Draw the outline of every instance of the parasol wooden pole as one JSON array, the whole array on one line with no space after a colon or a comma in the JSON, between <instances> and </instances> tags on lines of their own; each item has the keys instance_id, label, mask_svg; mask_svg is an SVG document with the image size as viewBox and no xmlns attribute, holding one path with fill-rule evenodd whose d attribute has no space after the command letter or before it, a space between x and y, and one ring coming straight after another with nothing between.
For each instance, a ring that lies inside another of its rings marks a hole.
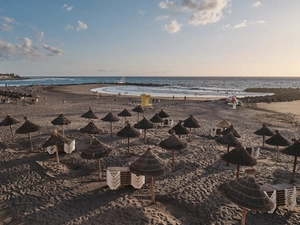
<instances>
[{"instance_id":1,"label":"parasol wooden pole","mask_svg":"<svg viewBox=\"0 0 300 225\"><path fill-rule=\"evenodd\" d=\"M239 178L239 169L240 165L238 163L237 168L236 178Z\"/></svg>"},{"instance_id":2,"label":"parasol wooden pole","mask_svg":"<svg viewBox=\"0 0 300 225\"><path fill-rule=\"evenodd\" d=\"M64 126L62 124L62 134L64 137Z\"/></svg>"},{"instance_id":3,"label":"parasol wooden pole","mask_svg":"<svg viewBox=\"0 0 300 225\"><path fill-rule=\"evenodd\" d=\"M293 170L292 177L291 181L294 182L295 181L294 178L295 172L297 161L297 156L295 156Z\"/></svg>"},{"instance_id":4,"label":"parasol wooden pole","mask_svg":"<svg viewBox=\"0 0 300 225\"><path fill-rule=\"evenodd\" d=\"M58 149L58 145L56 145L56 159L58 165L59 163L59 158Z\"/></svg>"},{"instance_id":5,"label":"parasol wooden pole","mask_svg":"<svg viewBox=\"0 0 300 225\"><path fill-rule=\"evenodd\" d=\"M90 145L92 145L93 138L93 134L90 134Z\"/></svg>"},{"instance_id":6,"label":"parasol wooden pole","mask_svg":"<svg viewBox=\"0 0 300 225\"><path fill-rule=\"evenodd\" d=\"M241 225L245 225L246 217L246 209L247 211L246 207L243 207L242 217L241 224Z\"/></svg>"},{"instance_id":7,"label":"parasol wooden pole","mask_svg":"<svg viewBox=\"0 0 300 225\"><path fill-rule=\"evenodd\" d=\"M229 147L230 147L228 143L227 154L229 151ZM226 166L230 166L229 165L228 161Z\"/></svg>"},{"instance_id":8,"label":"parasol wooden pole","mask_svg":"<svg viewBox=\"0 0 300 225\"><path fill-rule=\"evenodd\" d=\"M128 156L130 156L130 137L128 135Z\"/></svg>"},{"instance_id":9,"label":"parasol wooden pole","mask_svg":"<svg viewBox=\"0 0 300 225\"><path fill-rule=\"evenodd\" d=\"M154 187L153 176L150 176L150 180L151 184L150 183L151 197L151 203L154 204L155 202Z\"/></svg>"},{"instance_id":10,"label":"parasol wooden pole","mask_svg":"<svg viewBox=\"0 0 300 225\"><path fill-rule=\"evenodd\" d=\"M263 143L262 147L264 147L265 141L265 135L263 135Z\"/></svg>"},{"instance_id":11,"label":"parasol wooden pole","mask_svg":"<svg viewBox=\"0 0 300 225\"><path fill-rule=\"evenodd\" d=\"M146 144L146 129L144 129L144 144Z\"/></svg>"},{"instance_id":12,"label":"parasol wooden pole","mask_svg":"<svg viewBox=\"0 0 300 225\"><path fill-rule=\"evenodd\" d=\"M173 150L172 155L172 170L174 173L175 169L175 165L174 161L175 155L175 151L173 148L172 152Z\"/></svg>"},{"instance_id":13,"label":"parasol wooden pole","mask_svg":"<svg viewBox=\"0 0 300 225\"><path fill-rule=\"evenodd\" d=\"M14 142L14 137L12 127L10 124L10 129L12 137L12 141Z\"/></svg>"},{"instance_id":14,"label":"parasol wooden pole","mask_svg":"<svg viewBox=\"0 0 300 225\"><path fill-rule=\"evenodd\" d=\"M100 158L99 157L98 162L99 175L99 179L102 180L101 166Z\"/></svg>"},{"instance_id":15,"label":"parasol wooden pole","mask_svg":"<svg viewBox=\"0 0 300 225\"><path fill-rule=\"evenodd\" d=\"M113 135L112 122L110 122L110 124L111 136L112 138Z\"/></svg>"},{"instance_id":16,"label":"parasol wooden pole","mask_svg":"<svg viewBox=\"0 0 300 225\"><path fill-rule=\"evenodd\" d=\"M277 163L279 159L279 146L277 146Z\"/></svg>"},{"instance_id":17,"label":"parasol wooden pole","mask_svg":"<svg viewBox=\"0 0 300 225\"><path fill-rule=\"evenodd\" d=\"M28 133L30 145L30 149L32 153L33 152L33 148L32 144L31 135L32 134Z\"/></svg>"},{"instance_id":18,"label":"parasol wooden pole","mask_svg":"<svg viewBox=\"0 0 300 225\"><path fill-rule=\"evenodd\" d=\"M139 111L138 113L138 123L139 121Z\"/></svg>"}]
</instances>

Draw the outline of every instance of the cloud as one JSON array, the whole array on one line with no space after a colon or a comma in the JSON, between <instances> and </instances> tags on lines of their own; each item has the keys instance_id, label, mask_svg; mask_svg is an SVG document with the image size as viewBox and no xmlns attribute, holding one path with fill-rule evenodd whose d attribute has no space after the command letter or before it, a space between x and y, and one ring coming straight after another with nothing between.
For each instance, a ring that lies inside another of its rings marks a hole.
<instances>
[{"instance_id":1,"label":"cloud","mask_svg":"<svg viewBox=\"0 0 300 225\"><path fill-rule=\"evenodd\" d=\"M84 23L82 21L78 20L78 25L76 29L78 31L88 29L88 26Z\"/></svg>"},{"instance_id":2,"label":"cloud","mask_svg":"<svg viewBox=\"0 0 300 225\"><path fill-rule=\"evenodd\" d=\"M17 38L17 40L22 42L22 44L12 44L1 39L0 40L0 60L18 60L24 58L35 60L43 59L47 56L59 56L63 54L64 52L58 48L52 47L48 45L44 44L42 45L43 49L41 49L40 50L40 45L37 43L33 43L31 39L27 38ZM51 51L49 52L51 53L46 54L41 50Z\"/></svg>"},{"instance_id":3,"label":"cloud","mask_svg":"<svg viewBox=\"0 0 300 225\"><path fill-rule=\"evenodd\" d=\"M223 16L223 10L228 7L230 6L230 4L231 0L202 0L201 2L197 2L194 0L183 0L179 3L177 3L171 2L167 0L164 2L160 2L158 6L162 9L170 9L173 13L175 12L179 12L185 14L190 14L189 24L191 24L195 26L218 22Z\"/></svg>"},{"instance_id":4,"label":"cloud","mask_svg":"<svg viewBox=\"0 0 300 225\"><path fill-rule=\"evenodd\" d=\"M257 24L265 24L267 22L263 20L259 20L257 21L252 23Z\"/></svg>"},{"instance_id":5,"label":"cloud","mask_svg":"<svg viewBox=\"0 0 300 225\"><path fill-rule=\"evenodd\" d=\"M254 3L251 5L251 7L255 7L256 8L261 6L262 5L261 2L258 1Z\"/></svg>"},{"instance_id":6,"label":"cloud","mask_svg":"<svg viewBox=\"0 0 300 225\"><path fill-rule=\"evenodd\" d=\"M154 19L157 21L162 21L170 17L167 15L160 15L162 16L158 16Z\"/></svg>"},{"instance_id":7,"label":"cloud","mask_svg":"<svg viewBox=\"0 0 300 225\"><path fill-rule=\"evenodd\" d=\"M73 29L74 27L70 25L67 25L65 28L65 30Z\"/></svg>"},{"instance_id":8,"label":"cloud","mask_svg":"<svg viewBox=\"0 0 300 225\"><path fill-rule=\"evenodd\" d=\"M227 24L221 27L223 28L220 29L224 30L231 29L232 28L230 24Z\"/></svg>"},{"instance_id":9,"label":"cloud","mask_svg":"<svg viewBox=\"0 0 300 225\"><path fill-rule=\"evenodd\" d=\"M235 29L242 28L247 26L247 20L243 20L241 23L237 24L233 27Z\"/></svg>"},{"instance_id":10,"label":"cloud","mask_svg":"<svg viewBox=\"0 0 300 225\"><path fill-rule=\"evenodd\" d=\"M5 31L12 31L13 30L13 26L10 26L4 23L5 24L0 24L0 30Z\"/></svg>"},{"instance_id":11,"label":"cloud","mask_svg":"<svg viewBox=\"0 0 300 225\"><path fill-rule=\"evenodd\" d=\"M117 72L117 70L115 69L109 69L111 70L104 69L100 69L96 71L101 72Z\"/></svg>"},{"instance_id":12,"label":"cloud","mask_svg":"<svg viewBox=\"0 0 300 225\"><path fill-rule=\"evenodd\" d=\"M69 6L66 4L64 4L62 8L63 10L65 7L66 11L72 11L72 10L74 6Z\"/></svg>"},{"instance_id":13,"label":"cloud","mask_svg":"<svg viewBox=\"0 0 300 225\"><path fill-rule=\"evenodd\" d=\"M179 32L181 29L181 27L176 20L172 20L171 24L167 25L165 25L161 28L166 31L167 31L171 34L173 34Z\"/></svg>"},{"instance_id":14,"label":"cloud","mask_svg":"<svg viewBox=\"0 0 300 225\"><path fill-rule=\"evenodd\" d=\"M139 9L138 14L143 15L145 15L146 12L142 10L140 10Z\"/></svg>"},{"instance_id":15,"label":"cloud","mask_svg":"<svg viewBox=\"0 0 300 225\"><path fill-rule=\"evenodd\" d=\"M0 17L1 20L3 20L8 23L15 23L15 19L14 18L4 17Z\"/></svg>"}]
</instances>

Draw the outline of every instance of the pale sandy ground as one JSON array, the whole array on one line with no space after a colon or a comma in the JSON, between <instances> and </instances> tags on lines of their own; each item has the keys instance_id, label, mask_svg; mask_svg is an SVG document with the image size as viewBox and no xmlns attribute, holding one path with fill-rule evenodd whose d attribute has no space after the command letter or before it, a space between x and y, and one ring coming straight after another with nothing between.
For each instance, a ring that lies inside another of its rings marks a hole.
<instances>
[{"instance_id":1,"label":"pale sandy ground","mask_svg":"<svg viewBox=\"0 0 300 225\"><path fill-rule=\"evenodd\" d=\"M175 123L192 115L199 120L201 127L193 130L190 139L183 137L188 143L188 148L176 153L176 171L168 173L155 179L156 204L150 205L149 180L139 191L130 186L121 187L117 190L110 190L105 181L98 181L96 161L82 160L80 154L88 145L88 136L79 132L79 129L87 125L89 120L79 117L91 107L99 119L94 122L105 131L95 137L115 148L110 157L101 159L103 170L108 166L128 166L150 147L160 158L171 160L171 152L158 148L158 143L168 137L168 128L159 128L155 136L153 128L148 135L146 146L140 138L131 140L132 158L125 157L127 141L116 136L110 137L108 124L100 120L110 111L118 115L125 107L130 111L135 106L127 104L133 101L140 101L139 97L111 96L102 95L100 99L94 99L90 89L100 85L75 85L77 86L57 87L61 92L39 92L40 100L37 104L28 104L20 103L0 104L1 116L3 120L8 113L22 122L13 126L14 131L24 123L23 117L27 116L30 121L42 126L41 130L32 134L34 153L29 152L28 136L17 134L15 144L11 140L8 127L2 127L0 132L2 143L9 147L0 149L0 224L86 224L232 224L240 224L242 209L220 196L217 190L219 184L235 178L236 166L232 165L228 167L219 157L226 152L226 147L216 143L214 138L208 137L208 129L226 117L241 135L240 142L247 146L261 146L262 138L252 133L260 128L262 123L267 123L271 130L279 130L281 134L289 140L300 137L298 126L298 115L293 113L295 108L288 112L281 112L279 107L271 108L278 103L245 105L234 110L222 101L203 102L199 100L163 99L159 102L153 103L153 109L147 109L144 115L149 119L162 109L168 113ZM261 185L269 185L289 182L294 158L280 153L280 162L276 162L275 147L267 146L261 153L258 159L256 181ZM41 145L47 140L53 129L62 129L52 125L51 121L62 113L73 122L64 128L67 137L76 139L76 150L70 155L60 154L61 163L56 165L55 156L42 152ZM298 224L300 219L300 207L296 206L293 212L282 206L273 215L249 210L246 219L246 224ZM124 117L114 125L114 133L124 127ZM300 174L298 161L294 185L300 186ZM129 118L132 124L137 123L137 115L133 111L133 116ZM291 108L296 107L293 101L286 105ZM244 176L245 168L242 166L240 176ZM299 191L296 202L300 204Z\"/></svg>"}]
</instances>

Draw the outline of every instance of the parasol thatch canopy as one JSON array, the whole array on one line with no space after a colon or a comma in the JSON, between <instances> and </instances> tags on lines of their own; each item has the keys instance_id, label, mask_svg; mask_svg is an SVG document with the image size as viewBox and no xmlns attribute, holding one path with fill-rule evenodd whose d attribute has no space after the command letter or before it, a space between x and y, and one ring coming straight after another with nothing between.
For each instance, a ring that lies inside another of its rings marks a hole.
<instances>
[{"instance_id":1,"label":"parasol thatch canopy","mask_svg":"<svg viewBox=\"0 0 300 225\"><path fill-rule=\"evenodd\" d=\"M89 110L85 113L82 115L81 116L81 117L91 119L98 119L98 118L94 113L90 107Z\"/></svg>"},{"instance_id":2,"label":"parasol thatch canopy","mask_svg":"<svg viewBox=\"0 0 300 225\"><path fill-rule=\"evenodd\" d=\"M125 108L124 109L124 110L119 113L118 116L123 117L129 117L133 115Z\"/></svg>"},{"instance_id":3,"label":"parasol thatch canopy","mask_svg":"<svg viewBox=\"0 0 300 225\"><path fill-rule=\"evenodd\" d=\"M176 137L175 132L176 131L172 131L171 134L171 136L164 140L159 143L159 146L167 150L172 150L172 171L175 171L175 166L174 162L175 154L175 150L181 150L186 148L187 147L187 143L182 141L182 140Z\"/></svg>"},{"instance_id":4,"label":"parasol thatch canopy","mask_svg":"<svg viewBox=\"0 0 300 225\"><path fill-rule=\"evenodd\" d=\"M119 131L117 132L117 136L126 137L128 138L128 156L130 156L130 137L138 137L140 134L140 132L133 127L131 125L128 121L127 122L126 126Z\"/></svg>"},{"instance_id":5,"label":"parasol thatch canopy","mask_svg":"<svg viewBox=\"0 0 300 225\"><path fill-rule=\"evenodd\" d=\"M237 146L229 152L222 155L221 158L225 161L232 164L237 165L237 171L236 178L240 177L239 176L239 167L242 166L253 166L257 164L257 160L250 155L244 148L241 144Z\"/></svg>"},{"instance_id":6,"label":"parasol thatch canopy","mask_svg":"<svg viewBox=\"0 0 300 225\"><path fill-rule=\"evenodd\" d=\"M99 177L101 181L102 179L102 174L101 169L100 158L107 157L108 157L111 152L113 151L113 147L99 141L98 139L94 138L90 146L80 154L83 159L88 159L92 160L93 159L97 159L98 161Z\"/></svg>"},{"instance_id":7,"label":"parasol thatch canopy","mask_svg":"<svg viewBox=\"0 0 300 225\"><path fill-rule=\"evenodd\" d=\"M290 142L287 140L282 136L281 135L278 130L275 130L275 134L264 142L267 144L277 146L277 160L278 162L279 152L279 146L286 146L290 145Z\"/></svg>"},{"instance_id":8,"label":"parasol thatch canopy","mask_svg":"<svg viewBox=\"0 0 300 225\"><path fill-rule=\"evenodd\" d=\"M231 124L230 122L225 119L224 119L217 124L216 125L217 127L224 128L229 128Z\"/></svg>"},{"instance_id":9,"label":"parasol thatch canopy","mask_svg":"<svg viewBox=\"0 0 300 225\"><path fill-rule=\"evenodd\" d=\"M188 128L199 128L200 126L200 125L197 119L192 116L194 115L190 115L187 119L183 121L183 126L187 127Z\"/></svg>"},{"instance_id":10,"label":"parasol thatch canopy","mask_svg":"<svg viewBox=\"0 0 300 225\"><path fill-rule=\"evenodd\" d=\"M42 146L44 148L51 146L56 146L56 157L57 163L59 163L58 150L58 145L64 145L65 143L69 144L73 141L61 135L56 131L58 130L54 130L52 134L48 139Z\"/></svg>"},{"instance_id":11,"label":"parasol thatch canopy","mask_svg":"<svg viewBox=\"0 0 300 225\"><path fill-rule=\"evenodd\" d=\"M179 135L180 138L180 135L185 135L190 134L190 132L187 128L182 125L182 121L180 120L175 126L168 131L168 133L172 134L171 133L173 129L177 135Z\"/></svg>"},{"instance_id":12,"label":"parasol thatch canopy","mask_svg":"<svg viewBox=\"0 0 300 225\"><path fill-rule=\"evenodd\" d=\"M11 136L12 136L12 140L14 143L14 136L12 128L12 125L19 123L20 121L14 118L7 114L7 115L4 120L0 123L0 126L10 126Z\"/></svg>"},{"instance_id":13,"label":"parasol thatch canopy","mask_svg":"<svg viewBox=\"0 0 300 225\"><path fill-rule=\"evenodd\" d=\"M150 120L152 123L162 123L164 121L163 118L161 118L158 114L157 112Z\"/></svg>"},{"instance_id":14,"label":"parasol thatch canopy","mask_svg":"<svg viewBox=\"0 0 300 225\"><path fill-rule=\"evenodd\" d=\"M263 148L264 146L265 140L265 136L272 136L275 134L265 125L267 124L262 124L262 127L253 133L257 135L263 136Z\"/></svg>"},{"instance_id":15,"label":"parasol thatch canopy","mask_svg":"<svg viewBox=\"0 0 300 225\"><path fill-rule=\"evenodd\" d=\"M229 128L226 129L220 132L222 133L220 134L224 135L228 134L229 132L233 132L232 133L235 137L240 138L241 137L238 133L234 128L233 125L230 125Z\"/></svg>"},{"instance_id":16,"label":"parasol thatch canopy","mask_svg":"<svg viewBox=\"0 0 300 225\"><path fill-rule=\"evenodd\" d=\"M160 158L152 152L150 148L148 148L145 153L141 156L129 166L129 168L130 172L139 175L150 176L151 186L151 192L152 196L151 199L151 203L155 203L154 188L153 177L156 177L164 174L170 170L170 164L166 161Z\"/></svg>"},{"instance_id":17,"label":"parasol thatch canopy","mask_svg":"<svg viewBox=\"0 0 300 225\"><path fill-rule=\"evenodd\" d=\"M274 204L264 192L261 187L257 184L255 180L254 175L256 171L255 169L247 169L245 173L249 173L245 177L234 180L222 184L217 188L220 194L234 203L243 208L242 223L240 224L245 224L246 213L246 209L252 209L258 211L269 211L274 208Z\"/></svg>"},{"instance_id":18,"label":"parasol thatch canopy","mask_svg":"<svg viewBox=\"0 0 300 225\"><path fill-rule=\"evenodd\" d=\"M102 129L98 128L95 124L94 121L90 121L86 126L80 129L80 132L84 133L93 134L98 134L102 132Z\"/></svg>"},{"instance_id":19,"label":"parasol thatch canopy","mask_svg":"<svg viewBox=\"0 0 300 225\"><path fill-rule=\"evenodd\" d=\"M168 118L169 116L162 108L161 110L158 114L159 117L165 119L163 118Z\"/></svg>"},{"instance_id":20,"label":"parasol thatch canopy","mask_svg":"<svg viewBox=\"0 0 300 225\"><path fill-rule=\"evenodd\" d=\"M33 123L30 121L29 121L27 117L24 117L25 121L22 126L17 129L16 132L16 133L21 134L25 134L27 133L29 138L30 146L31 151L33 151L33 149L31 137L31 133L34 132L39 131L41 128L42 127L38 125Z\"/></svg>"},{"instance_id":21,"label":"parasol thatch canopy","mask_svg":"<svg viewBox=\"0 0 300 225\"><path fill-rule=\"evenodd\" d=\"M291 145L282 150L281 152L287 155L290 155L295 157L294 159L294 163L292 177L291 181L293 182L295 181L294 178L295 172L297 161L297 157L300 156L300 140L292 139L293 142L295 142Z\"/></svg>"},{"instance_id":22,"label":"parasol thatch canopy","mask_svg":"<svg viewBox=\"0 0 300 225\"><path fill-rule=\"evenodd\" d=\"M64 127L62 126L66 125L69 125L71 122L72 121L68 119L63 115L65 114L60 114L58 117L51 121L52 124L55 125L61 125L62 127L62 133L64 136Z\"/></svg>"},{"instance_id":23,"label":"parasol thatch canopy","mask_svg":"<svg viewBox=\"0 0 300 225\"><path fill-rule=\"evenodd\" d=\"M119 120L118 116L115 115L111 112L109 112L106 116L101 119L102 121L111 122L115 122L119 121Z\"/></svg>"}]
</instances>

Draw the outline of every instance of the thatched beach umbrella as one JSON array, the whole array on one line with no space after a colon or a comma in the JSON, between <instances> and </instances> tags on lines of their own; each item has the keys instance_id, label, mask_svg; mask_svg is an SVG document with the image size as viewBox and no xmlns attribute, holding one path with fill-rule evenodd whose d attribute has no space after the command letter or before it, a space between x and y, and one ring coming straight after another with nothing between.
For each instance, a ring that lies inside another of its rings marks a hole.
<instances>
[{"instance_id":1,"label":"thatched beach umbrella","mask_svg":"<svg viewBox=\"0 0 300 225\"><path fill-rule=\"evenodd\" d=\"M115 122L119 121L119 118L111 112L109 112L106 116L101 119L103 121L110 122L110 125L111 137L113 136L113 132L112 123Z\"/></svg>"},{"instance_id":2,"label":"thatched beach umbrella","mask_svg":"<svg viewBox=\"0 0 300 225\"><path fill-rule=\"evenodd\" d=\"M91 144L88 148L81 153L81 157L84 159L88 159L92 160L94 159L98 160L99 177L101 181L102 179L101 166L100 159L106 157L108 157L111 152L112 152L113 148L113 147L99 141L98 139L94 138Z\"/></svg>"},{"instance_id":3,"label":"thatched beach umbrella","mask_svg":"<svg viewBox=\"0 0 300 225\"><path fill-rule=\"evenodd\" d=\"M128 138L128 156L130 156L130 138L132 137L136 137L140 136L140 132L133 127L131 125L127 120L127 123L125 127L123 128L118 132L117 131L117 136L126 137Z\"/></svg>"},{"instance_id":4,"label":"thatched beach umbrella","mask_svg":"<svg viewBox=\"0 0 300 225\"><path fill-rule=\"evenodd\" d=\"M216 126L222 128L222 129L229 128L231 124L228 120L224 119L223 120L216 124Z\"/></svg>"},{"instance_id":5,"label":"thatched beach umbrella","mask_svg":"<svg viewBox=\"0 0 300 225\"><path fill-rule=\"evenodd\" d=\"M268 196L256 182L254 176L256 170L253 168L245 171L248 174L242 178L240 178L222 184L217 188L220 194L234 203L243 208L241 224L245 225L246 216L246 212L247 208L252 209L258 211L270 211L274 208L274 204Z\"/></svg>"},{"instance_id":6,"label":"thatched beach umbrella","mask_svg":"<svg viewBox=\"0 0 300 225\"><path fill-rule=\"evenodd\" d=\"M20 123L20 121L14 118L7 114L7 115L4 120L0 123L0 126L10 126L11 136L12 136L12 140L14 143L14 136L12 128L12 125L19 123Z\"/></svg>"},{"instance_id":7,"label":"thatched beach umbrella","mask_svg":"<svg viewBox=\"0 0 300 225\"><path fill-rule=\"evenodd\" d=\"M30 148L32 152L33 150L33 149L31 137L31 133L34 132L39 131L41 128L42 127L38 125L31 122L31 120L30 122L26 116L24 118L25 120L24 124L16 130L16 133L21 134L28 134L30 144Z\"/></svg>"},{"instance_id":8,"label":"thatched beach umbrella","mask_svg":"<svg viewBox=\"0 0 300 225\"><path fill-rule=\"evenodd\" d=\"M241 137L238 132L234 129L233 125L230 125L229 128L226 129L221 132L222 135L225 135L229 133L229 132L233 132L232 133L235 137L240 138Z\"/></svg>"},{"instance_id":9,"label":"thatched beach umbrella","mask_svg":"<svg viewBox=\"0 0 300 225\"><path fill-rule=\"evenodd\" d=\"M181 150L186 148L187 147L187 143L182 141L182 140L176 137L175 131L171 131L171 136L164 140L159 143L159 146L163 148L168 150L172 150L172 171L175 171L175 165L174 161L175 155L175 150Z\"/></svg>"},{"instance_id":10,"label":"thatched beach umbrella","mask_svg":"<svg viewBox=\"0 0 300 225\"><path fill-rule=\"evenodd\" d=\"M125 124L127 120L126 121L126 117L131 117L132 115L125 107L123 111L122 111L118 114L116 114L120 117L125 117Z\"/></svg>"},{"instance_id":11,"label":"thatched beach umbrella","mask_svg":"<svg viewBox=\"0 0 300 225\"><path fill-rule=\"evenodd\" d=\"M158 114L159 117L165 119L163 118L168 118L169 116L162 108L161 110Z\"/></svg>"},{"instance_id":12,"label":"thatched beach umbrella","mask_svg":"<svg viewBox=\"0 0 300 225\"><path fill-rule=\"evenodd\" d=\"M134 125L134 128L141 129L143 130L144 134L144 144L146 144L146 135L147 129L150 129L154 127L154 124L145 117L143 117L143 119Z\"/></svg>"},{"instance_id":13,"label":"thatched beach umbrella","mask_svg":"<svg viewBox=\"0 0 300 225\"><path fill-rule=\"evenodd\" d=\"M194 128L199 128L200 126L200 125L197 119L192 116L194 115L190 115L187 119L183 121L183 126L188 127L186 128L190 128L190 132L191 134L191 129Z\"/></svg>"},{"instance_id":14,"label":"thatched beach umbrella","mask_svg":"<svg viewBox=\"0 0 300 225\"><path fill-rule=\"evenodd\" d=\"M179 137L179 139L181 135L185 135L190 134L190 132L187 128L183 126L181 119L175 126L168 131L168 133L172 134L171 133L173 129L175 132Z\"/></svg>"},{"instance_id":15,"label":"thatched beach umbrella","mask_svg":"<svg viewBox=\"0 0 300 225\"><path fill-rule=\"evenodd\" d=\"M90 119L88 120L94 119L98 119L98 118L94 113L90 107L89 110L85 113L82 115L81 116L81 117L86 118Z\"/></svg>"},{"instance_id":16,"label":"thatched beach umbrella","mask_svg":"<svg viewBox=\"0 0 300 225\"><path fill-rule=\"evenodd\" d=\"M263 143L262 147L264 147L265 141L265 136L272 136L275 134L265 125L267 124L262 124L262 127L253 133L257 135L263 136Z\"/></svg>"},{"instance_id":17,"label":"thatched beach umbrella","mask_svg":"<svg viewBox=\"0 0 300 225\"><path fill-rule=\"evenodd\" d=\"M237 146L229 152L221 156L222 159L228 163L230 163L236 165L237 165L237 169L236 178L239 178L239 167L242 166L253 166L257 164L257 160L250 155L244 148L241 144Z\"/></svg>"},{"instance_id":18,"label":"thatched beach umbrella","mask_svg":"<svg viewBox=\"0 0 300 225\"><path fill-rule=\"evenodd\" d=\"M300 140L292 139L293 142L295 142L291 145L282 150L281 152L287 155L295 156L294 160L294 164L293 169L292 177L291 181L293 182L295 181L294 178L295 172L297 161L297 157L300 156Z\"/></svg>"},{"instance_id":19,"label":"thatched beach umbrella","mask_svg":"<svg viewBox=\"0 0 300 225\"><path fill-rule=\"evenodd\" d=\"M55 125L61 125L62 127L62 134L64 137L64 125L69 125L71 122L72 121L68 119L62 114L61 113L58 117L51 121L52 124Z\"/></svg>"},{"instance_id":20,"label":"thatched beach umbrella","mask_svg":"<svg viewBox=\"0 0 300 225\"><path fill-rule=\"evenodd\" d=\"M42 146L44 148L51 146L56 146L56 160L59 165L58 145L64 145L65 143L69 144L73 141L69 139L58 133L57 130L54 130L52 134L48 139Z\"/></svg>"},{"instance_id":21,"label":"thatched beach umbrella","mask_svg":"<svg viewBox=\"0 0 300 225\"><path fill-rule=\"evenodd\" d=\"M277 146L277 161L278 163L279 151L279 146L286 146L290 145L290 142L284 138L284 137L280 135L278 130L275 130L275 134L264 142L267 144Z\"/></svg>"},{"instance_id":22,"label":"thatched beach umbrella","mask_svg":"<svg viewBox=\"0 0 300 225\"><path fill-rule=\"evenodd\" d=\"M90 144L92 144L93 136L94 134L98 134L102 132L102 129L98 128L94 123L95 122L91 121L86 126L80 129L80 132L85 133L91 134L90 135Z\"/></svg>"},{"instance_id":23,"label":"thatched beach umbrella","mask_svg":"<svg viewBox=\"0 0 300 225\"><path fill-rule=\"evenodd\" d=\"M138 120L136 121L139 121L139 117L140 113L144 113L144 111L142 107L140 106L142 105L139 105L137 106L133 109L131 110L138 113Z\"/></svg>"},{"instance_id":24,"label":"thatched beach umbrella","mask_svg":"<svg viewBox=\"0 0 300 225\"><path fill-rule=\"evenodd\" d=\"M155 204L154 186L153 177L156 177L164 174L170 170L170 165L167 161L160 158L152 152L150 148L148 148L146 152L130 165L129 168L130 172L135 174L138 175L150 176L151 194L152 195L151 199L151 203Z\"/></svg>"},{"instance_id":25,"label":"thatched beach umbrella","mask_svg":"<svg viewBox=\"0 0 300 225\"><path fill-rule=\"evenodd\" d=\"M156 127L155 132L156 134L157 124L158 123L162 123L164 121L160 116L159 118L158 113L156 113L150 120L151 122L156 124Z\"/></svg>"}]
</instances>

